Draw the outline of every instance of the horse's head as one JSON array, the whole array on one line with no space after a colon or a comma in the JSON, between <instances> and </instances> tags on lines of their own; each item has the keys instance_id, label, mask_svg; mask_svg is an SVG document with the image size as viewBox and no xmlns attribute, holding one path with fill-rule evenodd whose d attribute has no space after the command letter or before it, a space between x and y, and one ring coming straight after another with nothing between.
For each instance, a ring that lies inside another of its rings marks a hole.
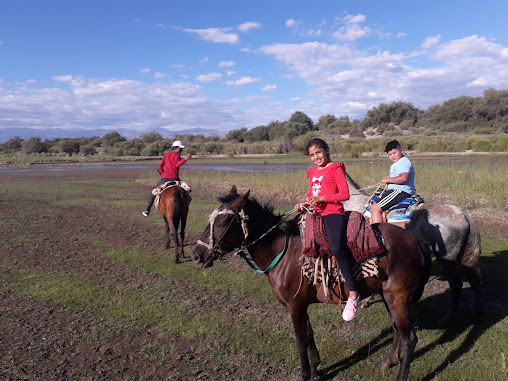
<instances>
[{"instance_id":1,"label":"horse's head","mask_svg":"<svg viewBox=\"0 0 508 381\"><path fill-rule=\"evenodd\" d=\"M192 255L192 259L197 266L205 267L211 267L214 260L232 251L246 241L248 234L246 222L248 218L244 213L243 209L244 205L248 202L250 191L240 195L234 185L229 194L221 198L222 204L216 209L211 214L207 225L202 236L198 241Z\"/></svg>"}]
</instances>

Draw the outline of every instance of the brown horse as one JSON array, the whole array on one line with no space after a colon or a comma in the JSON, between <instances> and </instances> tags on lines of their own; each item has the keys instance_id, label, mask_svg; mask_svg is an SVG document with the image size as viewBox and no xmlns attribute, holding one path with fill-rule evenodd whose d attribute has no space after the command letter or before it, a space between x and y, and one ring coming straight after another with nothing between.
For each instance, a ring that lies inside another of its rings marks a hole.
<instances>
[{"instance_id":1,"label":"brown horse","mask_svg":"<svg viewBox=\"0 0 508 381\"><path fill-rule=\"evenodd\" d=\"M186 223L189 209L189 197L186 191L182 188L178 186L171 186L164 189L160 195L159 204L159 209L164 218L166 230L166 248L169 249L171 237L172 236L175 247L175 263L180 263L180 256L184 258L184 243ZM180 225L180 243L178 237L178 229Z\"/></svg>"},{"instance_id":2,"label":"brown horse","mask_svg":"<svg viewBox=\"0 0 508 381\"><path fill-rule=\"evenodd\" d=\"M210 267L215 259L240 247L244 252L248 251L259 272L264 272L278 301L286 307L290 313L296 337L301 363L301 380L308 380L317 376L317 368L320 362L320 355L315 343L313 332L307 311L310 304L321 302L316 287L311 283L302 279L301 263L302 244L296 220L286 221L281 217L273 214L273 207L262 205L255 200L249 198L250 191L239 195L234 185L229 194L219 200L223 203L212 213L208 224L192 255L192 259L197 266ZM397 364L402 350L403 356L397 380L407 380L417 340L416 334L409 320L410 305L420 298L430 270L430 260L423 252L417 241L412 234L401 228L388 224L379 224L379 230L384 238L387 254L379 259L380 276L376 278L367 278L357 282L358 290L363 298L378 291L382 296L391 318L394 336L390 355L379 365L383 370ZM346 300L349 292L346 287L341 291L336 288L335 292ZM337 299L332 303L339 303Z\"/></svg>"}]
</instances>

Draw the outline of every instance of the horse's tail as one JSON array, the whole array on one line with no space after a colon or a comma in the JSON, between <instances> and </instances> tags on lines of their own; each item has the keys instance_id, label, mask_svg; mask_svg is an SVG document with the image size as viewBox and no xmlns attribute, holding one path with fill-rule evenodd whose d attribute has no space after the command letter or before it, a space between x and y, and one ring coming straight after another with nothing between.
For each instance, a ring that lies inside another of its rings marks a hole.
<instances>
[{"instance_id":1,"label":"horse's tail","mask_svg":"<svg viewBox=\"0 0 508 381\"><path fill-rule=\"evenodd\" d=\"M478 266L479 261L481 254L481 239L479 230L477 226L472 219L467 213L464 213L464 218L468 221L469 225L469 231L467 241L465 245L463 255L461 261L461 265L466 267L475 268Z\"/></svg>"},{"instance_id":2,"label":"horse's tail","mask_svg":"<svg viewBox=\"0 0 508 381\"><path fill-rule=\"evenodd\" d=\"M420 251L422 256L423 262L423 270L422 275L419 282L412 299L413 304L419 301L423 294L424 288L430 276L431 271L432 267L432 254L429 248L423 244L424 243L419 242Z\"/></svg>"},{"instance_id":3,"label":"horse's tail","mask_svg":"<svg viewBox=\"0 0 508 381\"><path fill-rule=\"evenodd\" d=\"M182 202L181 193L179 187L175 187L174 196L174 206L173 223L176 229L178 227L180 220L182 206Z\"/></svg>"}]
</instances>

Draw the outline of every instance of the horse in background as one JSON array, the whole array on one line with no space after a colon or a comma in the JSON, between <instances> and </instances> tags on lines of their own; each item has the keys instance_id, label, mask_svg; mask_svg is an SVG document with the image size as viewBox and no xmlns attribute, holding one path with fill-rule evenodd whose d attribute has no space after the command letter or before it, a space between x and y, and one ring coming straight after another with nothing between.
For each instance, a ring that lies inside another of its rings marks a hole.
<instances>
[{"instance_id":1,"label":"horse in background","mask_svg":"<svg viewBox=\"0 0 508 381\"><path fill-rule=\"evenodd\" d=\"M158 207L164 218L166 231L166 249L170 248L171 236L175 247L175 263L180 263L180 257L185 257L184 252L184 247L185 231L189 207L189 197L186 191L179 186L171 186L166 188L160 193ZM178 236L178 230L180 226L180 242Z\"/></svg>"},{"instance_id":2,"label":"horse in background","mask_svg":"<svg viewBox=\"0 0 508 381\"><path fill-rule=\"evenodd\" d=\"M473 308L476 320L481 318L482 310L481 279L479 265L481 253L481 241L479 229L469 215L459 207L446 204L436 204L432 205L424 205L414 212L408 230L416 236L425 246L429 248L445 272L450 288L452 296L452 304L447 314L441 322L446 322L453 319L458 308L461 291L463 285L462 276L468 281L474 293L474 303ZM371 197L361 189L350 176L346 174L350 192L350 199L342 203L347 211L355 211L363 213L364 207ZM365 300L361 303L366 306L369 300Z\"/></svg>"},{"instance_id":3,"label":"horse in background","mask_svg":"<svg viewBox=\"0 0 508 381\"><path fill-rule=\"evenodd\" d=\"M301 362L301 380L308 380L317 376L317 368L320 362L320 354L315 342L313 331L308 313L308 308L310 304L323 302L314 283L305 280L302 271L302 241L296 219L284 221L282 217L273 214L273 207L264 206L254 199L249 199L250 191L239 195L234 185L229 194L220 199L222 203L212 214L201 238L197 243L191 258L197 266L205 268L212 266L215 260L239 247L244 254L248 253L257 267L256 271L264 273L272 288L272 292L279 302L290 312ZM365 296L380 292L391 319L394 335L390 355L378 365L381 369L386 369L399 363L399 358L402 350L403 355L397 379L401 381L407 380L417 341L416 333L410 321L410 308L421 296L430 271L430 258L424 254L420 244L413 235L401 228L390 224L378 224L379 228L384 240L387 253L379 258L379 276L357 280L358 291ZM343 290L338 284L333 291L337 297L327 303L346 302L349 292L346 285ZM255 268L248 259L247 263Z\"/></svg>"}]
</instances>

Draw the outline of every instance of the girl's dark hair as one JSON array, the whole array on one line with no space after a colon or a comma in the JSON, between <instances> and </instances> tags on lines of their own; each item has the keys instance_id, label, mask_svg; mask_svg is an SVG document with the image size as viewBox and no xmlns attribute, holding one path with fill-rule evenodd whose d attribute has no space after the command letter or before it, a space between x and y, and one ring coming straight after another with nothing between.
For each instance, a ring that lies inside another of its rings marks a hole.
<instances>
[{"instance_id":1,"label":"girl's dark hair","mask_svg":"<svg viewBox=\"0 0 508 381\"><path fill-rule=\"evenodd\" d=\"M310 154L309 153L309 149L314 145L325 150L329 152L329 147L327 143L322 139L318 138L313 138L307 143L305 151L306 155Z\"/></svg>"}]
</instances>

